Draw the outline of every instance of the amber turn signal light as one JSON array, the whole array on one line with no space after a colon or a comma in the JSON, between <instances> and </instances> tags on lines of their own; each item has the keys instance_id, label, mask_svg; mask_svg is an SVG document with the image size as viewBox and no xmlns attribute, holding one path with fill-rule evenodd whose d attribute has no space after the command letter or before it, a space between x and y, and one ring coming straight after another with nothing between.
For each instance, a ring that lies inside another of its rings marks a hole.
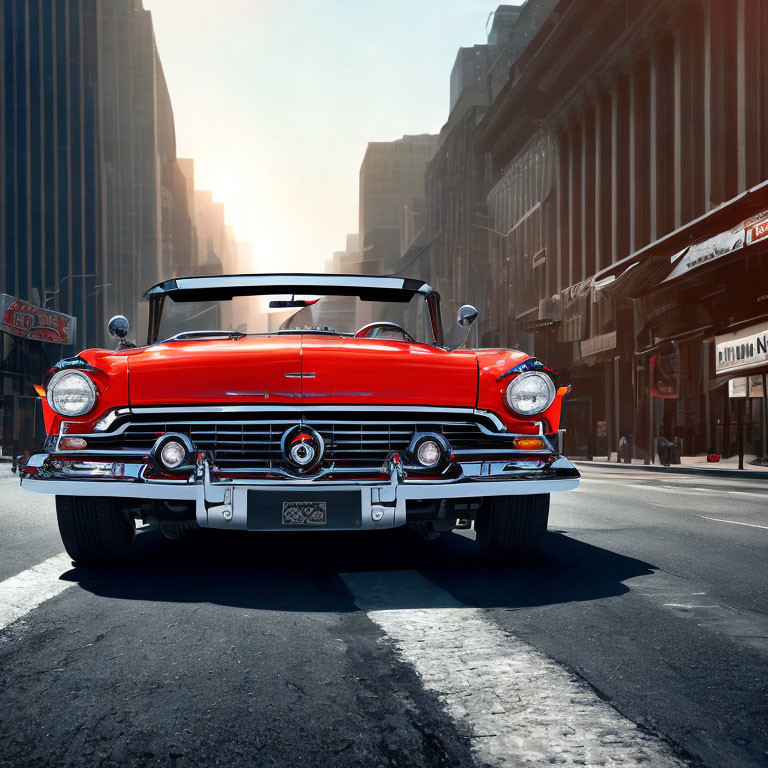
<instances>
[{"instance_id":1,"label":"amber turn signal light","mask_svg":"<svg viewBox=\"0 0 768 768\"><path fill-rule=\"evenodd\" d=\"M60 441L59 446L59 450L81 450L87 448L87 443L85 439L78 437L63 437Z\"/></svg>"},{"instance_id":2,"label":"amber turn signal light","mask_svg":"<svg viewBox=\"0 0 768 768\"><path fill-rule=\"evenodd\" d=\"M547 445L544 439L540 437L517 437L514 441L514 448L520 450L546 450Z\"/></svg>"},{"instance_id":3,"label":"amber turn signal light","mask_svg":"<svg viewBox=\"0 0 768 768\"><path fill-rule=\"evenodd\" d=\"M35 391L39 397L44 398L46 397L46 391L44 387L40 385L33 385Z\"/></svg>"}]
</instances>

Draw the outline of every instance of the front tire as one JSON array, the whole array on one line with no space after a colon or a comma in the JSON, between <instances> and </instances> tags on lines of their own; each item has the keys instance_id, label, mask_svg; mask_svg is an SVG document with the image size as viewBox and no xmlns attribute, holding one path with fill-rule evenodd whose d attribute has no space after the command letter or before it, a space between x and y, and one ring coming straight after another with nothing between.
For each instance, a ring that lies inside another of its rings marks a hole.
<instances>
[{"instance_id":1,"label":"front tire","mask_svg":"<svg viewBox=\"0 0 768 768\"><path fill-rule=\"evenodd\" d=\"M524 559L533 555L539 550L547 527L550 502L550 494L540 494L500 497L485 498L475 520L476 539L482 554L489 559L509 561Z\"/></svg>"},{"instance_id":2,"label":"front tire","mask_svg":"<svg viewBox=\"0 0 768 768\"><path fill-rule=\"evenodd\" d=\"M66 551L76 564L83 565L122 559L128 555L135 535L135 522L131 514L112 498L56 496L57 516L60 534Z\"/></svg>"}]
</instances>

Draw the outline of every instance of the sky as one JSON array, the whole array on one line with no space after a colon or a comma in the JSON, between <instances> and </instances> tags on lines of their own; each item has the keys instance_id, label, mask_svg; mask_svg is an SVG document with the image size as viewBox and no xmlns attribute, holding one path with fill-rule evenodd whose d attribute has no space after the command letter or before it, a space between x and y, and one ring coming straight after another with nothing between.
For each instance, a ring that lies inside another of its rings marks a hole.
<instances>
[{"instance_id":1,"label":"sky","mask_svg":"<svg viewBox=\"0 0 768 768\"><path fill-rule=\"evenodd\" d=\"M194 158L197 189L212 189L217 200L225 204L228 224L234 225L237 240L252 240L255 271L323 270L325 259L345 247L345 235L358 230L358 172L368 141L393 141L404 134L437 133L448 117L450 73L458 48L485 42L487 19L498 3L483 0L313 0L144 0L144 7L152 12L156 40L173 103L178 156Z\"/></svg>"}]
</instances>

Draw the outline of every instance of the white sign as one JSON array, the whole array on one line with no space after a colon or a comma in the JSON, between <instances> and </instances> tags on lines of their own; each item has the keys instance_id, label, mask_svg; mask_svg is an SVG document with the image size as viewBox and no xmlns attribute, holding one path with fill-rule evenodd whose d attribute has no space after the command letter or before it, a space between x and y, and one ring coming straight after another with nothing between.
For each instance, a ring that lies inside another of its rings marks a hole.
<instances>
[{"instance_id":1,"label":"white sign","mask_svg":"<svg viewBox=\"0 0 768 768\"><path fill-rule=\"evenodd\" d=\"M740 377L729 380L728 385L730 398L743 398L747 397L760 398L764 396L762 384L762 376L752 376L750 377ZM747 382L749 382L749 394L747 391Z\"/></svg>"},{"instance_id":2,"label":"white sign","mask_svg":"<svg viewBox=\"0 0 768 768\"><path fill-rule=\"evenodd\" d=\"M581 341L581 353L583 358L592 355L600 353L598 352L608 351L615 348L617 343L617 332L613 332L594 337Z\"/></svg>"},{"instance_id":3,"label":"white sign","mask_svg":"<svg viewBox=\"0 0 768 768\"><path fill-rule=\"evenodd\" d=\"M768 368L768 325L761 325L724 335L715 337L716 374L728 373L734 371L744 371Z\"/></svg>"}]
</instances>

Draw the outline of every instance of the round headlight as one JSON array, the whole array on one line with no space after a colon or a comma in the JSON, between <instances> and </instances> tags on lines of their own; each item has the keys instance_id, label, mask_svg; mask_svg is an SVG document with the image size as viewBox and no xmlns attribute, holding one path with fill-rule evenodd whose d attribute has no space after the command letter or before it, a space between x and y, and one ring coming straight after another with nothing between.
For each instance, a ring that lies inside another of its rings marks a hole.
<instances>
[{"instance_id":1,"label":"round headlight","mask_svg":"<svg viewBox=\"0 0 768 768\"><path fill-rule=\"evenodd\" d=\"M162 446L159 457L162 464L168 469L175 469L182 465L186 459L187 455L186 448L179 442L175 440L169 440Z\"/></svg>"},{"instance_id":2,"label":"round headlight","mask_svg":"<svg viewBox=\"0 0 768 768\"><path fill-rule=\"evenodd\" d=\"M54 411L60 415L67 417L77 417L85 414L93 408L96 402L96 389L90 378L81 372L65 370L57 373L50 380L47 391L47 402Z\"/></svg>"},{"instance_id":3,"label":"round headlight","mask_svg":"<svg viewBox=\"0 0 768 768\"><path fill-rule=\"evenodd\" d=\"M419 463L426 467L434 467L439 463L442 457L442 452L440 447L435 440L424 440L419 446L417 450L417 456Z\"/></svg>"},{"instance_id":4,"label":"round headlight","mask_svg":"<svg viewBox=\"0 0 768 768\"><path fill-rule=\"evenodd\" d=\"M521 415L533 415L541 413L547 409L553 402L556 394L554 383L548 375L538 372L530 371L522 373L512 380L508 386L506 392L507 401L510 407Z\"/></svg>"}]
</instances>

